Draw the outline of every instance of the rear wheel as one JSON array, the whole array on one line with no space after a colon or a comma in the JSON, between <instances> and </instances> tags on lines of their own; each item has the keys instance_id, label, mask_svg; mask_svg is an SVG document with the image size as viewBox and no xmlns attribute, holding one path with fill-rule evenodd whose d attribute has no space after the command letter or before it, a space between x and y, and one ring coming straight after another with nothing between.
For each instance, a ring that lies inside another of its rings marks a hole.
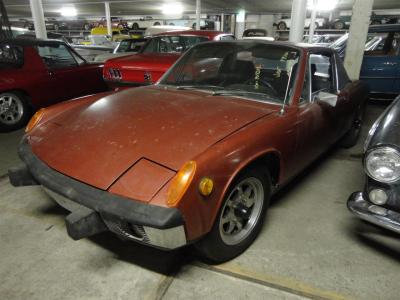
<instances>
[{"instance_id":1,"label":"rear wheel","mask_svg":"<svg viewBox=\"0 0 400 300\"><path fill-rule=\"evenodd\" d=\"M334 28L338 30L341 30L345 28L345 26L344 22L340 21L336 21L334 24Z\"/></svg>"},{"instance_id":2,"label":"rear wheel","mask_svg":"<svg viewBox=\"0 0 400 300\"><path fill-rule=\"evenodd\" d=\"M0 132L7 132L18 129L24 126L28 121L31 114L31 111L29 107L28 102L25 96L18 92L8 92L0 94Z\"/></svg>"},{"instance_id":3,"label":"rear wheel","mask_svg":"<svg viewBox=\"0 0 400 300\"><path fill-rule=\"evenodd\" d=\"M341 147L345 148L349 148L354 146L356 145L361 132L363 120L364 118L364 111L365 105L361 104L358 108L353 120L351 128L349 130L344 136L340 142Z\"/></svg>"},{"instance_id":4,"label":"rear wheel","mask_svg":"<svg viewBox=\"0 0 400 300\"><path fill-rule=\"evenodd\" d=\"M287 28L286 23L284 22L279 22L277 27L278 27L279 30L286 30Z\"/></svg>"},{"instance_id":5,"label":"rear wheel","mask_svg":"<svg viewBox=\"0 0 400 300\"><path fill-rule=\"evenodd\" d=\"M241 173L233 182L225 197L212 229L206 236L195 245L200 254L208 261L214 263L220 263L231 259L237 256L247 249L252 243L260 232L265 216L265 212L268 206L271 192L271 182L269 174L258 168L251 168Z\"/></svg>"}]
</instances>

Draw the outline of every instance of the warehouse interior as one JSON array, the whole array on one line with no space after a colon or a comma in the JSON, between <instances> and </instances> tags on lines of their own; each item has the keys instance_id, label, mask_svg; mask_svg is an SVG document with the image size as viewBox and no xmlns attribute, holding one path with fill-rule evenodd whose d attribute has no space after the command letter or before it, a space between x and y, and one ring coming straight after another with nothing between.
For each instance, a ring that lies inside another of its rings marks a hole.
<instances>
[{"instance_id":1,"label":"warehouse interior","mask_svg":"<svg viewBox=\"0 0 400 300\"><path fill-rule=\"evenodd\" d=\"M400 4L398 0L183 0L177 1L155 0L0 0L0 278L0 299L389 299L398 299L397 281L400 270L400 143L398 131L400 116ZM158 50L149 50L158 39ZM238 189L240 198L241 204L233 196ZM242 79L247 71L252 78ZM261 207L253 219L258 203Z\"/></svg>"}]
</instances>

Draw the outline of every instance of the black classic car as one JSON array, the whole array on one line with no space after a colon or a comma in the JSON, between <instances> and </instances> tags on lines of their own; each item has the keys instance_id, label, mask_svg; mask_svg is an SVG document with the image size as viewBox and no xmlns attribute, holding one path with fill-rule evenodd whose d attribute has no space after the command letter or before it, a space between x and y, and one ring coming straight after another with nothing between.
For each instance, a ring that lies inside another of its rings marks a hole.
<instances>
[{"instance_id":1,"label":"black classic car","mask_svg":"<svg viewBox=\"0 0 400 300\"><path fill-rule=\"evenodd\" d=\"M400 233L400 133L400 96L398 96L373 125L370 130L364 148L364 169L367 175L364 190L352 194L348 200L347 205L350 211L357 216L362 219L393 231Z\"/></svg>"}]
</instances>

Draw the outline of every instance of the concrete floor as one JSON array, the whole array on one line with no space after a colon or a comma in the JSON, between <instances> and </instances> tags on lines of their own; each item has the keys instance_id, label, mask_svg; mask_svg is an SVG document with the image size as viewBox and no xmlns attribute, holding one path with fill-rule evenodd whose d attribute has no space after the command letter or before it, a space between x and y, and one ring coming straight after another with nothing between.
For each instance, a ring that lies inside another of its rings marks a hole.
<instances>
[{"instance_id":1,"label":"concrete floor","mask_svg":"<svg viewBox=\"0 0 400 300\"><path fill-rule=\"evenodd\" d=\"M333 149L302 174L274 198L261 234L253 245L238 258L222 265L207 265L199 261L193 256L191 247L173 252L164 252L129 242L124 242L109 233L78 241L71 240L65 232L64 217L67 212L55 204L37 187L12 188L4 174L8 168L18 162L14 150L22 132L0 135L0 276L0 299L223 299L399 299L397 284L400 272L400 239L396 235L358 220L347 211L345 203L350 193L362 188L364 180L361 162L362 144L369 127L383 109L383 105L370 104L367 111L367 121L363 129L363 136L358 145L349 150Z\"/></svg>"}]
</instances>

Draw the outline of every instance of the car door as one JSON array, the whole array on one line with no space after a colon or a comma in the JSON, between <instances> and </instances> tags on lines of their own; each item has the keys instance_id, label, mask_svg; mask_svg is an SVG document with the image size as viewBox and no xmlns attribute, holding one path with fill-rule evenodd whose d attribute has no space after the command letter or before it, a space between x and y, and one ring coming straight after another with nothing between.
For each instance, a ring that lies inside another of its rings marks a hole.
<instances>
[{"instance_id":1,"label":"car door","mask_svg":"<svg viewBox=\"0 0 400 300\"><path fill-rule=\"evenodd\" d=\"M66 45L62 43L53 43L51 44L38 45L37 48L39 55L47 66L50 86L48 87L53 91L54 97L48 104L84 95L87 88L85 86L85 76L79 72L80 66L78 62Z\"/></svg>"},{"instance_id":2,"label":"car door","mask_svg":"<svg viewBox=\"0 0 400 300\"><path fill-rule=\"evenodd\" d=\"M395 32L380 34L382 38L380 43L377 43L375 47L365 52L360 74L360 79L366 82L369 86L371 92L376 93L395 93L396 89L396 82L398 79L398 74L399 62L397 50L398 46L396 43Z\"/></svg>"},{"instance_id":3,"label":"car door","mask_svg":"<svg viewBox=\"0 0 400 300\"><path fill-rule=\"evenodd\" d=\"M301 158L302 168L306 166L329 147L335 140L337 134L336 132L338 96L337 94L335 76L334 57L331 52L314 52L309 53L302 93L299 103L298 110L297 125L296 152Z\"/></svg>"}]
</instances>

